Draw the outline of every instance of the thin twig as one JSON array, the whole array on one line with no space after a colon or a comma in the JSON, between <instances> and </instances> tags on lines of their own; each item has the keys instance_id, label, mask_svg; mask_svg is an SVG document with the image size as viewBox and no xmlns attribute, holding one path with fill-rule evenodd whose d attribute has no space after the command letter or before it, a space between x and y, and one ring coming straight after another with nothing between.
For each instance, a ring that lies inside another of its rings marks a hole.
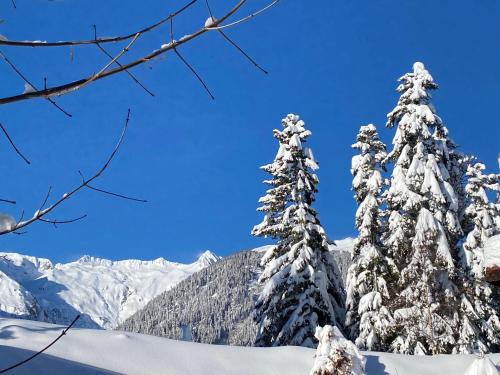
<instances>
[{"instance_id":1,"label":"thin twig","mask_svg":"<svg viewBox=\"0 0 500 375\"><path fill-rule=\"evenodd\" d=\"M106 194L110 195L129 200L147 203L148 201L144 199L135 198L116 193L101 189L88 184L87 183L86 188ZM85 182L85 178L82 172L79 170L78 172L82 179L82 182Z\"/></svg>"},{"instance_id":2,"label":"thin twig","mask_svg":"<svg viewBox=\"0 0 500 375\"><path fill-rule=\"evenodd\" d=\"M64 336L73 326L80 317L80 315L77 315L73 321L71 322L69 326L62 331L60 335L49 344L41 350L31 356L20 362L7 368L0 370L0 374L7 372L24 364L28 362L36 357L41 354L48 349Z\"/></svg>"},{"instance_id":3,"label":"thin twig","mask_svg":"<svg viewBox=\"0 0 500 375\"><path fill-rule=\"evenodd\" d=\"M116 56L112 58L110 62L109 62L97 73L92 76L84 82L81 84L77 86L72 88L71 91L74 91L80 89L85 86L89 84L99 78L100 74L101 75L122 56L129 51L129 50L134 43L141 34L137 33L134 37L128 44L128 45L121 50Z\"/></svg>"},{"instance_id":4,"label":"thin twig","mask_svg":"<svg viewBox=\"0 0 500 375\"><path fill-rule=\"evenodd\" d=\"M199 0L193 0L181 7L181 8L165 17L159 21L151 25L144 28L123 36L102 38L90 40L82 40L58 41L54 42L28 41L0 40L0 45L16 46L23 47L53 47L68 46L103 43L112 43L127 40L133 38L137 33L144 34L162 25L183 12L195 4Z\"/></svg>"},{"instance_id":5,"label":"thin twig","mask_svg":"<svg viewBox=\"0 0 500 375\"><path fill-rule=\"evenodd\" d=\"M50 185L49 188L45 196L44 200L41 205L39 209L39 211L41 211L47 202L49 197L50 197L50 195L52 188Z\"/></svg>"},{"instance_id":6,"label":"thin twig","mask_svg":"<svg viewBox=\"0 0 500 375\"><path fill-rule=\"evenodd\" d=\"M27 78L14 64L2 51L0 51L0 55L4 60L28 85L34 89L32 90L37 90L34 84L27 79ZM48 97L46 99L53 105L63 113L69 117L72 117L72 115L59 106L54 100ZM45 85L46 83L46 78L45 80Z\"/></svg>"},{"instance_id":7,"label":"thin twig","mask_svg":"<svg viewBox=\"0 0 500 375\"><path fill-rule=\"evenodd\" d=\"M107 70L96 77L95 75L43 90L32 92L22 94L8 97L0 98L0 104L5 104L13 102L37 98L41 97L45 98L59 95L63 95L73 91L78 87L90 80L94 81L105 78L136 66L146 63L154 58L167 52L196 38L209 31L205 26L190 34L185 36L178 40L163 46L159 49L152 52L151 53L133 61L116 68ZM213 24L216 26L223 22L241 8L245 4L247 0L239 0L237 4L227 13Z\"/></svg>"},{"instance_id":8,"label":"thin twig","mask_svg":"<svg viewBox=\"0 0 500 375\"><path fill-rule=\"evenodd\" d=\"M268 71L263 68L250 56L239 46L231 39L220 29L216 29L221 35L224 39L225 39L232 45L242 54L257 68L265 74L268 74Z\"/></svg>"},{"instance_id":9,"label":"thin twig","mask_svg":"<svg viewBox=\"0 0 500 375\"><path fill-rule=\"evenodd\" d=\"M18 223L22 221L24 217L25 212L24 209L23 209L20 216L19 220L16 222Z\"/></svg>"},{"instance_id":10,"label":"thin twig","mask_svg":"<svg viewBox=\"0 0 500 375\"><path fill-rule=\"evenodd\" d=\"M267 73L269 72L264 69L247 53L235 42L220 29L216 29L223 38L233 46L248 60L257 68L263 72L265 74L269 74ZM215 17L213 15L210 4L209 5L209 0L205 0L205 3L211 18L212 22L215 21Z\"/></svg>"},{"instance_id":11,"label":"thin twig","mask_svg":"<svg viewBox=\"0 0 500 375\"><path fill-rule=\"evenodd\" d=\"M22 223L23 217L24 219L25 210L23 209L21 213L20 218L17 220L16 225L18 225L21 221ZM15 231L11 233L15 234L20 235L27 233L27 231L21 232Z\"/></svg>"},{"instance_id":12,"label":"thin twig","mask_svg":"<svg viewBox=\"0 0 500 375\"><path fill-rule=\"evenodd\" d=\"M150 95L154 97L156 95L153 93L142 84L129 70L125 70L125 73L137 84L143 89ZM105 55L111 59L113 59L113 56L109 53L107 51L104 47L102 47L100 43L95 44ZM96 25L93 25L95 38L97 41L97 34ZM114 63L120 67L122 67L122 64L117 61Z\"/></svg>"},{"instance_id":13,"label":"thin twig","mask_svg":"<svg viewBox=\"0 0 500 375\"><path fill-rule=\"evenodd\" d=\"M16 201L11 200L3 199L0 198L0 202L4 203L15 204L16 204Z\"/></svg>"},{"instance_id":14,"label":"thin twig","mask_svg":"<svg viewBox=\"0 0 500 375\"><path fill-rule=\"evenodd\" d=\"M61 221L57 220L52 220L40 218L39 220L42 222L54 224L63 224L72 223L83 219L87 217L87 214L85 214L81 216L73 219L65 220Z\"/></svg>"},{"instance_id":15,"label":"thin twig","mask_svg":"<svg viewBox=\"0 0 500 375\"><path fill-rule=\"evenodd\" d=\"M1 230L0 235L16 232L16 231L42 219L46 215L51 212L61 204L86 187L100 176L107 168L115 156L122 144L127 130L130 118L130 110L129 108L123 129L118 141L113 150L105 162L97 172L91 177L82 181L79 185L69 192L64 194L53 204L42 210L37 210L31 219L23 221L18 221L17 224L8 229Z\"/></svg>"},{"instance_id":16,"label":"thin twig","mask_svg":"<svg viewBox=\"0 0 500 375\"><path fill-rule=\"evenodd\" d=\"M7 139L15 151L27 164L31 164L31 163L21 152L17 147L9 135L7 131L1 122L0 123L0 127Z\"/></svg>"},{"instance_id":17,"label":"thin twig","mask_svg":"<svg viewBox=\"0 0 500 375\"><path fill-rule=\"evenodd\" d=\"M179 52L177 48L173 48L174 53L179 57L179 58L188 68L195 76L202 85L213 101L215 98L211 92L207 85L201 77L196 71L188 62ZM170 34L171 40L170 44L172 44L175 42L173 36L173 19L171 19L170 22Z\"/></svg>"},{"instance_id":18,"label":"thin twig","mask_svg":"<svg viewBox=\"0 0 500 375\"><path fill-rule=\"evenodd\" d=\"M15 1L16 0L11 0L11 2L15 10L17 7Z\"/></svg>"},{"instance_id":19,"label":"thin twig","mask_svg":"<svg viewBox=\"0 0 500 375\"><path fill-rule=\"evenodd\" d=\"M180 58L180 59L191 71L196 77L203 86L206 91L213 101L215 99L214 95L211 92L207 85L201 77L195 70L179 52L175 47L174 49L175 54Z\"/></svg>"},{"instance_id":20,"label":"thin twig","mask_svg":"<svg viewBox=\"0 0 500 375\"><path fill-rule=\"evenodd\" d=\"M147 203L148 201L144 199L135 198L119 194L101 189L91 186L87 184L86 187L89 189L100 192L106 194L129 200L140 202Z\"/></svg>"}]
</instances>

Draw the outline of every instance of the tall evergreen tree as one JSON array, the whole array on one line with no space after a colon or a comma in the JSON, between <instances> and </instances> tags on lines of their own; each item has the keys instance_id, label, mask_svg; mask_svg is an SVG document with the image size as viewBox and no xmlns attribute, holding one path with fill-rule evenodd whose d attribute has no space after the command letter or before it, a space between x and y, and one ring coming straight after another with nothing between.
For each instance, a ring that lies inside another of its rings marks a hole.
<instances>
[{"instance_id":1,"label":"tall evergreen tree","mask_svg":"<svg viewBox=\"0 0 500 375\"><path fill-rule=\"evenodd\" d=\"M348 271L347 286L347 315L345 324L351 338L359 348L377 351L387 351L389 347L386 334L392 320L392 317L387 306L391 297L389 292L390 286L396 279L397 269L392 260L386 255L381 243L381 230L382 225L379 214L382 201L381 193L384 183L382 176L382 163L387 156L385 144L380 140L375 125L369 124L361 127L356 139L356 143L352 147L358 150L359 154L353 157L351 171L353 178L352 187L355 193L355 199L359 206L356 213L355 224L359 234L354 243L353 253L352 257L353 261Z\"/></svg>"},{"instance_id":2,"label":"tall evergreen tree","mask_svg":"<svg viewBox=\"0 0 500 375\"><path fill-rule=\"evenodd\" d=\"M500 334L499 303L493 300L492 287L485 279L484 270L484 255L483 248L488 238L499 233L500 229L497 225L498 212L496 204L489 201L488 192L500 192L500 186L498 182L499 176L494 174L486 175L482 172L486 169L484 164L477 163L468 167L467 176L468 180L465 189L468 199L468 205L465 212L468 232L462 247L462 257L461 261L463 282L463 292L460 313L460 328L458 344L455 351L460 353L489 352L500 344Z\"/></svg>"},{"instance_id":3,"label":"tall evergreen tree","mask_svg":"<svg viewBox=\"0 0 500 375\"><path fill-rule=\"evenodd\" d=\"M305 129L305 124L298 116L291 114L282 120L283 130L274 130L274 136L279 142L279 150L273 163L262 167L273 177L266 181L271 187L260 201L263 205L258 209L266 213L262 223L254 227L252 234L259 236L270 236L278 239L277 245L263 256L262 264L265 268L259 280L263 288L256 305L256 317L259 324L256 346L270 346L295 345L312 347L316 345L315 332L316 326L333 325L342 327L345 313L343 307L343 291L340 278L328 248L329 242L315 210L311 207L317 189L318 179L314 171L318 169L311 150L303 145L312 133Z\"/></svg>"},{"instance_id":4,"label":"tall evergreen tree","mask_svg":"<svg viewBox=\"0 0 500 375\"><path fill-rule=\"evenodd\" d=\"M455 245L462 234L459 217L459 199L453 187L450 171L454 172L450 146L454 147L442 122L431 103L430 91L438 87L422 63L418 62L413 65L413 72L402 75L397 91L401 93L397 106L388 115L387 127L397 127L392 150L387 159L395 163L387 196L387 205L389 226L384 241L400 272L398 297L394 299L391 308L395 322L391 328L395 337L391 345L393 351L408 354L428 354L449 353L455 344L457 320L456 311L458 290L452 279L456 272L455 261Z\"/></svg>"}]
</instances>

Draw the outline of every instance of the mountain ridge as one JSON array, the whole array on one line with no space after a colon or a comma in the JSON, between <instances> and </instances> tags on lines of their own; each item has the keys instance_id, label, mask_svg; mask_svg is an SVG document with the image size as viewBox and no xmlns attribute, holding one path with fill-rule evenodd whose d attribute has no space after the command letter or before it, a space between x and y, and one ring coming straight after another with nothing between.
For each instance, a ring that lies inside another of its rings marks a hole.
<instances>
[{"instance_id":1,"label":"mountain ridge","mask_svg":"<svg viewBox=\"0 0 500 375\"><path fill-rule=\"evenodd\" d=\"M85 255L75 261L66 263L54 263L48 259L31 256L13 252L0 252L0 317L13 317L62 324L68 324L79 312L82 316L77 326L91 328L113 328L142 307L155 296L168 289L192 274L218 261L220 257L209 251L205 251L195 262L188 264L172 262L162 258L151 260L128 259L116 261Z\"/></svg>"}]
</instances>

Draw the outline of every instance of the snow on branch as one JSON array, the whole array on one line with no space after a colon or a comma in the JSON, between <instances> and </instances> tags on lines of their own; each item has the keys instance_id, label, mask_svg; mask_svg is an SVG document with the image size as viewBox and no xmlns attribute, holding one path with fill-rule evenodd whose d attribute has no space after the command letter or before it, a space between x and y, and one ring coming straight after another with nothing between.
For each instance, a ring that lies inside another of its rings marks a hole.
<instances>
[{"instance_id":1,"label":"snow on branch","mask_svg":"<svg viewBox=\"0 0 500 375\"><path fill-rule=\"evenodd\" d=\"M198 0L193 0L182 8L154 24L136 32L125 36L110 38L95 38L91 40L81 41L43 42L38 42L32 41L24 42L4 40L0 40L0 45L40 47L43 46L54 46L88 44L100 45L104 43L115 42L132 39L127 46L121 50L119 54L112 58L99 72L83 78L53 87L46 87L42 90L28 90L21 94L0 98L0 104L6 104L14 102L37 98L44 98L49 99L55 96L61 96L79 89L93 82L118 73L125 72L134 67L144 64L169 51L173 51L190 69L204 85L206 90L209 91L201 78L179 53L177 48L197 38L211 30L215 30L240 9L248 0L240 0L228 11L220 18L211 17L211 21L208 27L204 25L191 33L184 36L178 40L172 40L167 44L163 44L160 48L138 58L128 63L124 64L118 63L118 59L123 56L140 36L154 29L168 21L172 22L174 18L195 3ZM275 4L276 0L266 7L236 22L235 24L254 17ZM240 47L236 46L234 42L227 40L232 44L260 69L262 70ZM119 65L116 68L110 68L113 64ZM226 27L232 25L230 24L223 26Z\"/></svg>"},{"instance_id":2,"label":"snow on branch","mask_svg":"<svg viewBox=\"0 0 500 375\"><path fill-rule=\"evenodd\" d=\"M0 52L0 56L14 71L25 83L25 88L24 93L37 91L36 87L20 70L1 50ZM64 114L69 117L73 116L57 104L54 100L49 97L45 98L55 107ZM46 87L46 77L45 79L45 89Z\"/></svg>"},{"instance_id":3,"label":"snow on branch","mask_svg":"<svg viewBox=\"0 0 500 375\"><path fill-rule=\"evenodd\" d=\"M270 8L277 4L280 0L275 0L270 3L264 7L259 10L248 15L240 19L225 25L219 25L219 23L212 23L208 28L208 29L213 30L218 30L235 26L239 24L249 20L266 11Z\"/></svg>"},{"instance_id":4,"label":"snow on branch","mask_svg":"<svg viewBox=\"0 0 500 375\"><path fill-rule=\"evenodd\" d=\"M156 96L152 92L141 83L129 70L125 70L125 73L137 84L143 89L151 96ZM100 43L96 43L96 45L100 51L113 61L114 60L114 64L115 64L120 67L123 65L116 60L117 59L113 59L113 57ZM97 40L97 29L96 25L93 25L94 31L94 39Z\"/></svg>"},{"instance_id":5,"label":"snow on branch","mask_svg":"<svg viewBox=\"0 0 500 375\"><path fill-rule=\"evenodd\" d=\"M200 0L192 0L176 11L172 13L155 23L129 34L115 37L110 37L96 38L88 40L74 40L50 42L44 41L18 41L5 39L0 41L0 45L23 47L53 47L70 46L107 43L113 43L132 39L137 34L144 34L157 28L166 23L186 10L199 1Z\"/></svg>"}]
</instances>

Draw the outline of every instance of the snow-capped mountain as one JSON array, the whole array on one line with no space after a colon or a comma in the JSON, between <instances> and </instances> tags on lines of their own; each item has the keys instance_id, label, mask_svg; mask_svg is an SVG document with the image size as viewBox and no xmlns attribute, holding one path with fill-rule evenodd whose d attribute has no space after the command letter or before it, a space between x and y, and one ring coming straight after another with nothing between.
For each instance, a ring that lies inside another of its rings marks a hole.
<instances>
[{"instance_id":1,"label":"snow-capped mountain","mask_svg":"<svg viewBox=\"0 0 500 375\"><path fill-rule=\"evenodd\" d=\"M174 263L161 258L152 261L132 260L113 261L89 256L84 256L75 262L53 264L50 260L13 253L0 253L0 316L17 317L63 324L69 323L78 313L83 314L78 325L93 328L113 328L146 305L154 297L167 290L194 273L218 261L219 257L207 250L192 264Z\"/></svg>"}]
</instances>

